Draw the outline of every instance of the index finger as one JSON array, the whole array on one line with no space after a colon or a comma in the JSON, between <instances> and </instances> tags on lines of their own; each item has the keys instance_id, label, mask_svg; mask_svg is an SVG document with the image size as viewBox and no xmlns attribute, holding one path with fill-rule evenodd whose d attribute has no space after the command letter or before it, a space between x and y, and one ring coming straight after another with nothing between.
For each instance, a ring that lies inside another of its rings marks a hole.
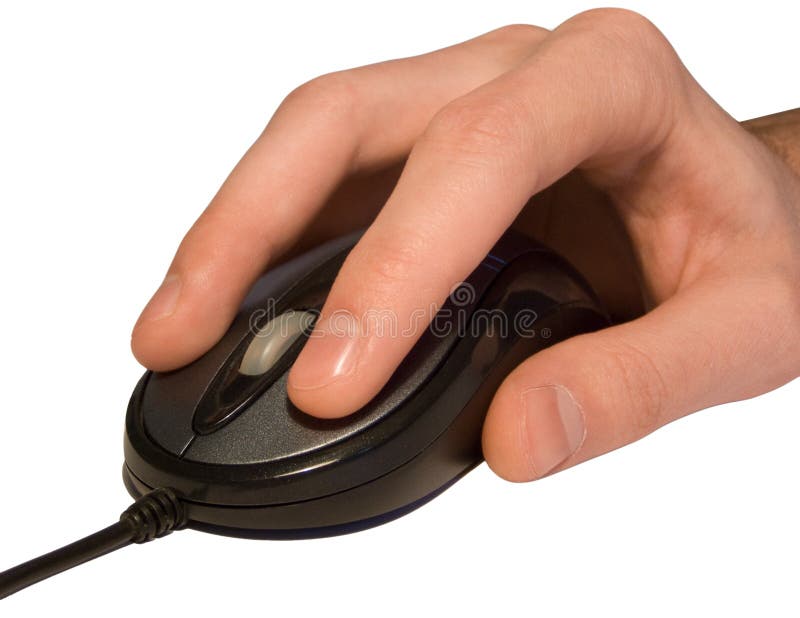
<instances>
[{"instance_id":1,"label":"index finger","mask_svg":"<svg viewBox=\"0 0 800 618\"><path fill-rule=\"evenodd\" d=\"M386 165L403 158L434 112L446 102L497 75L528 55L531 42L541 37L541 30L532 27L497 30L457 45L420 56L377 64L323 76L306 84L288 96L257 141L241 160L203 214L183 239L162 286L144 310L135 327L132 339L133 354L147 367L157 370L170 370L189 363L213 345L229 325L248 288L265 267L298 239L338 184L350 174Z\"/></svg>"}]
</instances>

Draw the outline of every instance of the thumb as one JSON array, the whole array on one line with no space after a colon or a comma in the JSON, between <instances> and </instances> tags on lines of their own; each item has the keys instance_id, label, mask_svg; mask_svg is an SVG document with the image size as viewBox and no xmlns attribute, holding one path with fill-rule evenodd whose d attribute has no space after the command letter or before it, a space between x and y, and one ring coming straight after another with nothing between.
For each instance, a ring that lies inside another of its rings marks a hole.
<instances>
[{"instance_id":1,"label":"thumb","mask_svg":"<svg viewBox=\"0 0 800 618\"><path fill-rule=\"evenodd\" d=\"M748 285L739 280L714 280L685 290L635 321L564 341L527 359L506 378L494 397L483 430L483 451L488 464L499 476L512 481L531 481L623 446L688 413L717 404L754 396L792 380L800 371L797 324L790 323L796 313L786 310L794 292L786 285L756 277Z\"/></svg>"}]
</instances>

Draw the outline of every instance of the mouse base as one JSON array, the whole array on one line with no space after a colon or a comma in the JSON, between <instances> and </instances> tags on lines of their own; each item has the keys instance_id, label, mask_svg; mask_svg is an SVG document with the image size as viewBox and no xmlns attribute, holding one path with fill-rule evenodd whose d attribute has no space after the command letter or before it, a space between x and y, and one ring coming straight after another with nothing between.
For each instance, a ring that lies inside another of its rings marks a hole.
<instances>
[{"instance_id":1,"label":"mouse base","mask_svg":"<svg viewBox=\"0 0 800 618\"><path fill-rule=\"evenodd\" d=\"M437 497L477 466L478 462L444 485L414 502L379 515L336 525L306 528L262 529L227 526L222 523L194 520L191 516L193 508L198 503L186 502L189 507L189 520L186 528L208 533L238 538L261 540L304 540L340 536L362 531L385 524L408 514ZM131 472L127 465L123 464L122 474L124 487L135 500L154 489L143 483ZM216 513L221 522L227 520L230 515L231 507L203 505L205 514ZM244 507L234 507L238 512ZM262 510L258 506L253 509Z\"/></svg>"}]
</instances>

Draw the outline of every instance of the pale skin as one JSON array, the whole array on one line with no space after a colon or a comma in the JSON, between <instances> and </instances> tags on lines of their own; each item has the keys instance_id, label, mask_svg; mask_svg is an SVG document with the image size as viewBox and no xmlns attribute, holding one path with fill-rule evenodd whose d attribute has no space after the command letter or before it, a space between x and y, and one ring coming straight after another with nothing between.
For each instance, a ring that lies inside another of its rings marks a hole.
<instances>
[{"instance_id":1,"label":"pale skin","mask_svg":"<svg viewBox=\"0 0 800 618\"><path fill-rule=\"evenodd\" d=\"M391 309L406 324L419 307L440 306L455 285L469 275L505 230L512 225L556 248L585 273L616 320L615 326L558 343L523 362L507 378L494 396L483 431L484 456L496 474L513 481L533 480L621 447L680 417L709 406L759 395L800 376L800 115L792 112L740 125L701 90L660 32L644 18L628 11L605 9L579 14L552 31L517 24L432 53L322 76L292 91L183 240L165 280L134 327L132 346L137 359L148 368L165 371L185 365L210 348L224 333L251 283L267 268L326 239L366 225L367 230L342 267L315 329L289 375L289 397L304 412L326 418L346 416L376 395L415 342L415 337L388 337L361 330L348 337L332 336L330 316Z\"/></svg>"}]
</instances>

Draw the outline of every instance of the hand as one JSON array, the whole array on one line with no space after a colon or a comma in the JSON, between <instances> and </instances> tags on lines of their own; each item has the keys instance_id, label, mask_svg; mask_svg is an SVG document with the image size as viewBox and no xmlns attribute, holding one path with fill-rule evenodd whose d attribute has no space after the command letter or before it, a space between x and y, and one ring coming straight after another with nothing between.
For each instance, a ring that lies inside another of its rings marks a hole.
<instances>
[{"instance_id":1,"label":"hand","mask_svg":"<svg viewBox=\"0 0 800 618\"><path fill-rule=\"evenodd\" d=\"M302 410L325 418L353 412L374 396L413 345L415 338L378 336L366 329L349 338L325 335L332 313L362 316L369 311L393 310L400 324L408 323L415 309L441 305L454 285L468 276L508 226L516 225L563 253L587 275L620 324L562 342L523 362L504 382L494 398L483 430L484 455L495 472L511 481L535 479L627 444L675 419L704 407L761 394L800 375L800 180L783 161L715 104L692 78L662 35L646 19L627 11L604 9L580 14L553 30L514 25L427 55L359 68L317 78L290 94L183 241L163 283L134 328L132 347L145 366L162 371L186 364L211 347L225 331L248 288L265 267L325 239L364 225L370 226L341 269L312 337L289 374L289 396Z\"/></svg>"}]
</instances>

